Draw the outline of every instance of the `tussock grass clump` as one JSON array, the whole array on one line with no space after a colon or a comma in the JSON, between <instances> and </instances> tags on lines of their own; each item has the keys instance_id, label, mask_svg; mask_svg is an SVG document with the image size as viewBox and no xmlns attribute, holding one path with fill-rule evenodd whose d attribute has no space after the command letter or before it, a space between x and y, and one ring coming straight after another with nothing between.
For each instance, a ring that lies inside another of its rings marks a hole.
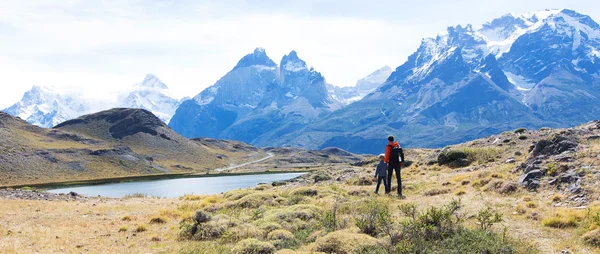
<instances>
[{"instance_id":1,"label":"tussock grass clump","mask_svg":"<svg viewBox=\"0 0 600 254\"><path fill-rule=\"evenodd\" d=\"M560 202L563 198L564 197L560 194L557 193L553 195L552 200L554 202Z\"/></svg>"},{"instance_id":2,"label":"tussock grass clump","mask_svg":"<svg viewBox=\"0 0 600 254\"><path fill-rule=\"evenodd\" d=\"M541 224L544 226L556 228L563 228L576 227L580 221L582 221L586 216L585 211L582 211L570 209L558 209L554 215L543 219Z\"/></svg>"},{"instance_id":3,"label":"tussock grass clump","mask_svg":"<svg viewBox=\"0 0 600 254\"><path fill-rule=\"evenodd\" d=\"M132 217L130 216L125 216L120 220L125 221L132 221Z\"/></svg>"},{"instance_id":4,"label":"tussock grass clump","mask_svg":"<svg viewBox=\"0 0 600 254\"><path fill-rule=\"evenodd\" d=\"M236 190L228 192L224 195L224 198L231 201L235 201L240 199L250 194L255 193L255 191L244 189L242 190Z\"/></svg>"},{"instance_id":5,"label":"tussock grass clump","mask_svg":"<svg viewBox=\"0 0 600 254\"><path fill-rule=\"evenodd\" d=\"M187 194L183 196L182 199L186 201L196 201L204 199L204 196L202 195L195 195Z\"/></svg>"},{"instance_id":6,"label":"tussock grass clump","mask_svg":"<svg viewBox=\"0 0 600 254\"><path fill-rule=\"evenodd\" d=\"M531 201L526 203L527 208L537 208L537 204L535 202Z\"/></svg>"},{"instance_id":7,"label":"tussock grass clump","mask_svg":"<svg viewBox=\"0 0 600 254\"><path fill-rule=\"evenodd\" d=\"M483 164L495 161L501 155L502 151L501 149L493 147L486 147L482 148L465 148L464 151L467 155L467 159L472 162L479 162L477 163Z\"/></svg>"},{"instance_id":8,"label":"tussock grass clump","mask_svg":"<svg viewBox=\"0 0 600 254\"><path fill-rule=\"evenodd\" d=\"M244 239L251 238L259 238L265 235L264 231L253 224L248 223L244 223L230 228L226 230L226 234L223 235L223 239L230 242L237 242Z\"/></svg>"},{"instance_id":9,"label":"tussock grass clump","mask_svg":"<svg viewBox=\"0 0 600 254\"><path fill-rule=\"evenodd\" d=\"M264 219L267 222L276 222L285 227L287 223L288 227L290 223L297 223L297 220L307 222L317 222L323 212L322 208L317 206L300 204L282 208L269 210L265 212Z\"/></svg>"},{"instance_id":10,"label":"tussock grass clump","mask_svg":"<svg viewBox=\"0 0 600 254\"><path fill-rule=\"evenodd\" d=\"M329 253L336 253L345 254L356 253L360 250L363 250L371 248L376 248L380 244L378 240L368 235L350 232L347 230L342 230L330 233L325 236L318 239L315 243L314 251Z\"/></svg>"},{"instance_id":11,"label":"tussock grass clump","mask_svg":"<svg viewBox=\"0 0 600 254\"><path fill-rule=\"evenodd\" d=\"M314 182L315 183L326 181L327 181L331 179L331 177L328 173L320 171L315 173L311 176L311 178Z\"/></svg>"},{"instance_id":12,"label":"tussock grass clump","mask_svg":"<svg viewBox=\"0 0 600 254\"><path fill-rule=\"evenodd\" d=\"M450 193L450 189L445 188L437 189L439 188L436 188L425 191L424 194L426 196L433 196L445 194Z\"/></svg>"},{"instance_id":13,"label":"tussock grass clump","mask_svg":"<svg viewBox=\"0 0 600 254\"><path fill-rule=\"evenodd\" d=\"M270 243L261 241L257 239L253 238L249 238L241 241L237 243L233 249L233 252L237 254L268 254L275 253L276 249L274 245Z\"/></svg>"},{"instance_id":14,"label":"tussock grass clump","mask_svg":"<svg viewBox=\"0 0 600 254\"><path fill-rule=\"evenodd\" d=\"M270 240L280 240L289 241L294 239L294 235L289 231L280 229L279 230L275 230L269 233L268 232L267 239Z\"/></svg>"},{"instance_id":15,"label":"tussock grass clump","mask_svg":"<svg viewBox=\"0 0 600 254\"><path fill-rule=\"evenodd\" d=\"M273 231L283 229L283 228L279 223L273 222L263 222L259 224L259 227L268 234L269 233Z\"/></svg>"},{"instance_id":16,"label":"tussock grass clump","mask_svg":"<svg viewBox=\"0 0 600 254\"><path fill-rule=\"evenodd\" d=\"M368 186L373 184L374 183L372 178L365 176L361 176L352 179L348 181L348 184L360 186Z\"/></svg>"},{"instance_id":17,"label":"tussock grass clump","mask_svg":"<svg viewBox=\"0 0 600 254\"><path fill-rule=\"evenodd\" d=\"M123 226L119 228L118 232L125 232L129 229L128 228L127 226Z\"/></svg>"},{"instance_id":18,"label":"tussock grass clump","mask_svg":"<svg viewBox=\"0 0 600 254\"><path fill-rule=\"evenodd\" d=\"M278 197L277 195L268 193L253 193L244 196L238 200L232 203L232 207L233 206L241 208L257 208L264 205L268 205L266 206L272 205L276 203L275 201Z\"/></svg>"},{"instance_id":19,"label":"tussock grass clump","mask_svg":"<svg viewBox=\"0 0 600 254\"><path fill-rule=\"evenodd\" d=\"M315 196L318 194L318 190L316 189L304 187L302 188L298 188L294 190L290 193L291 195L306 196Z\"/></svg>"},{"instance_id":20,"label":"tussock grass clump","mask_svg":"<svg viewBox=\"0 0 600 254\"><path fill-rule=\"evenodd\" d=\"M161 216L159 216L151 218L150 223L151 224L163 224L167 222L167 219L165 217Z\"/></svg>"},{"instance_id":21,"label":"tussock grass clump","mask_svg":"<svg viewBox=\"0 0 600 254\"><path fill-rule=\"evenodd\" d=\"M517 134L521 134L526 132L528 130L525 128L519 128L513 131L515 132L513 133Z\"/></svg>"},{"instance_id":22,"label":"tussock grass clump","mask_svg":"<svg viewBox=\"0 0 600 254\"><path fill-rule=\"evenodd\" d=\"M596 247L600 247L600 230L596 229L586 233L581 237L584 242L588 244Z\"/></svg>"},{"instance_id":23,"label":"tussock grass clump","mask_svg":"<svg viewBox=\"0 0 600 254\"><path fill-rule=\"evenodd\" d=\"M459 189L455 191L454 194L454 195L459 196L465 195L466 193L467 192L463 189Z\"/></svg>"},{"instance_id":24,"label":"tussock grass clump","mask_svg":"<svg viewBox=\"0 0 600 254\"><path fill-rule=\"evenodd\" d=\"M147 230L147 225L145 224L141 224L137 226L135 230L135 232L139 232L138 233L147 231L148 229Z\"/></svg>"}]
</instances>

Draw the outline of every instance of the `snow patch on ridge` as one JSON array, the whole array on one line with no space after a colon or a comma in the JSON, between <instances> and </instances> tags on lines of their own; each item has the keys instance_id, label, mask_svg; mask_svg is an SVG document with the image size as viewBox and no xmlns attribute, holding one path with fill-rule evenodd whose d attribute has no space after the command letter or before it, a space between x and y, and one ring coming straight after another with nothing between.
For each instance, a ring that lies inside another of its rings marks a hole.
<instances>
[{"instance_id":1,"label":"snow patch on ridge","mask_svg":"<svg viewBox=\"0 0 600 254\"><path fill-rule=\"evenodd\" d=\"M505 71L505 75L509 81L510 82L515 85L518 90L523 91L528 91L535 86L535 83L532 83L527 79L521 76Z\"/></svg>"}]
</instances>

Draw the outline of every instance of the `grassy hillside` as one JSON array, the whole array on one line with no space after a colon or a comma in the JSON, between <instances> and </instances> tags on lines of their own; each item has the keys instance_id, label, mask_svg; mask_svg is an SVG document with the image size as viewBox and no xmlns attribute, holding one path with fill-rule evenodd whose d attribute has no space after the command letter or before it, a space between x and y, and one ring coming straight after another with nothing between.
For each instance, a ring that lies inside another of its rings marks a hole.
<instances>
[{"instance_id":1,"label":"grassy hillside","mask_svg":"<svg viewBox=\"0 0 600 254\"><path fill-rule=\"evenodd\" d=\"M0 113L0 185L19 185L119 177L154 174L185 173L193 173L206 172L215 168L222 167L230 163L230 158L234 158L233 162L265 156L264 152L257 151L238 158L235 151L221 151L217 149L210 150L206 147L188 140L173 132L149 112L135 109L115 109L83 117L64 123L53 129L46 129L37 127L4 113ZM111 133L115 126L122 128L119 124L125 124L129 132Z\"/></svg>"},{"instance_id":2,"label":"grassy hillside","mask_svg":"<svg viewBox=\"0 0 600 254\"><path fill-rule=\"evenodd\" d=\"M0 252L83 252L250 253L413 253L419 251L423 253L596 253L600 252L600 213L598 169L600 165L600 122L594 122L572 129L516 130L441 149L410 149L406 151L407 164L402 173L405 199L373 193L374 187L372 176L378 158L366 157L352 165L342 158L360 159L341 150L305 151L283 148L257 149L239 142L198 139L193 141L211 153L243 150L243 155L258 151L275 154L271 159L240 168L235 171L274 170L309 167L312 172L297 179L209 196L186 196L176 199L165 199L145 197L117 199L93 198L80 198L67 202L43 193L37 193L41 200L15 199L16 194L0 195L3 205L0 209Z\"/></svg>"}]
</instances>

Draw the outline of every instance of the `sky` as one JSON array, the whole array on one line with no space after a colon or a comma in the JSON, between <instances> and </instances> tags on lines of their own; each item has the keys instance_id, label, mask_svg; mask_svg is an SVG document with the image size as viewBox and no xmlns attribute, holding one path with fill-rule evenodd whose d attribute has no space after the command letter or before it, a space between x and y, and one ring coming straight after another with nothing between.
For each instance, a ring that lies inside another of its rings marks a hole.
<instances>
[{"instance_id":1,"label":"sky","mask_svg":"<svg viewBox=\"0 0 600 254\"><path fill-rule=\"evenodd\" d=\"M33 85L45 86L89 96L114 96L117 91L142 81L147 73L156 74L177 97L194 96L215 82L233 68L238 60L258 47L265 48L268 55L277 63L292 50L296 50L301 58L324 75L328 83L339 86L354 85L357 80L386 65L395 68L403 63L419 46L422 38L434 37L449 26L472 24L476 27L510 12L529 12L538 10L568 8L590 16L600 23L600 2L593 0L582 1L574 0L456 0L452 1L432 0L405 1L399 0L286 0L130 0L89 0L85 1L69 0L1 0L0 19L0 110L17 102Z\"/></svg>"}]
</instances>

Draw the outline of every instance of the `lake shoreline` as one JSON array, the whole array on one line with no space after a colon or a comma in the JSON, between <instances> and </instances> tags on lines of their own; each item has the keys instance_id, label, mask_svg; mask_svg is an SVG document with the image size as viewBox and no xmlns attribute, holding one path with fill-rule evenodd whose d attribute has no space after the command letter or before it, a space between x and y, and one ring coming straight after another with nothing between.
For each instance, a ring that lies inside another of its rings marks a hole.
<instances>
[{"instance_id":1,"label":"lake shoreline","mask_svg":"<svg viewBox=\"0 0 600 254\"><path fill-rule=\"evenodd\" d=\"M292 171L288 170L286 171L268 171L250 172L228 173L207 173L203 174L193 173L157 174L149 175L129 176L125 177L107 178L85 180L69 181L53 182L33 184L5 185L0 186L0 189L7 189L11 188L13 189L24 188L47 189L54 189L64 187L68 187L85 186L106 184L113 183L136 182L173 179L188 178L195 178L216 177L231 176L254 175L279 174L294 173L309 173L313 170L306 170Z\"/></svg>"}]
</instances>

